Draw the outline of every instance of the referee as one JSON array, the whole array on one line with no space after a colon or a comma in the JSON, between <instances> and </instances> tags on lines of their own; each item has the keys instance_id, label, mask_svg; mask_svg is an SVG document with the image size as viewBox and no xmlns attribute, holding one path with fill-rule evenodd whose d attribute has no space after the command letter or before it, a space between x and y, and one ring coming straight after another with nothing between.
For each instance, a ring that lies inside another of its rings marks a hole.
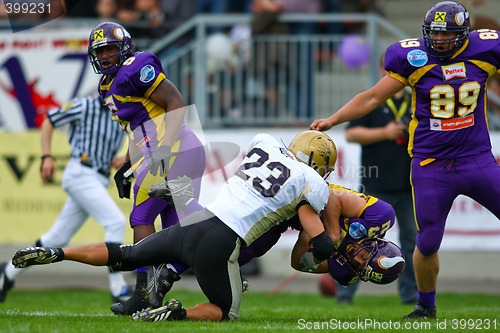
<instances>
[{"instance_id":1,"label":"referee","mask_svg":"<svg viewBox=\"0 0 500 333\"><path fill-rule=\"evenodd\" d=\"M105 228L105 237L104 241L119 244L123 243L126 220L123 214L109 194L106 188L109 182L110 167L122 166L123 158L114 160L123 143L124 133L120 125L112 120L108 108L101 102L101 98L97 95L80 98L76 98L59 108L50 110L41 127L42 155L41 176L44 183L52 182L56 167L51 152L52 133L54 128L68 125L68 140L71 146L71 156L63 174L62 187L69 195L57 219L49 231L42 235L36 242L36 246L53 246L58 247L66 245L87 219L90 215L101 225ZM25 269L17 269L10 262L0 264L0 302L4 302L7 291L14 286L14 279ZM129 297L130 289L124 279L122 272L109 272L109 283L113 302L124 301Z\"/></svg>"}]
</instances>

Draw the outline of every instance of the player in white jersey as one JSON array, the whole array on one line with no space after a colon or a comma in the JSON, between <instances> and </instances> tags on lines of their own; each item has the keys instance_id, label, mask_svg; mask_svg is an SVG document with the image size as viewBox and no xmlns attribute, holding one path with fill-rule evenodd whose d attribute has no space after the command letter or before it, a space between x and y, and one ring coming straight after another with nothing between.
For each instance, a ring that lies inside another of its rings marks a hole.
<instances>
[{"instance_id":1,"label":"player in white jersey","mask_svg":"<svg viewBox=\"0 0 500 333\"><path fill-rule=\"evenodd\" d=\"M117 270L132 270L138 267L173 262L182 263L192 268L200 286L209 301L184 309L179 301L173 300L158 308L144 310L133 315L134 320L152 321L169 320L233 320L238 318L242 289L242 285L238 262L240 247L249 245L273 226L298 213L303 229L311 239L312 253L317 263L328 259L335 250L334 242L340 240L340 230L338 220L330 221L327 211L323 212L327 227L327 232L318 214L325 208L329 197L328 186L324 179L333 169L336 158L336 149L334 143L326 134L316 131L307 131L299 134L292 142L288 150L268 135L259 135L255 137L246 156L236 174L225 183L215 202L203 210L191 214L172 227L162 230L131 246L118 246L107 243L94 244L73 248L29 248L17 251L12 263L18 267L56 262L66 259L94 265L106 265Z\"/></svg>"},{"instance_id":2,"label":"player in white jersey","mask_svg":"<svg viewBox=\"0 0 500 333\"><path fill-rule=\"evenodd\" d=\"M324 206L328 200L328 192L326 183L313 169L302 163L297 163L282 145L268 134L260 134L253 139L251 147L245 159L233 177L229 179L220 191L215 201L206 207L233 230L249 245L256 239L262 235L262 231L266 231L283 220L287 220L297 213L297 206L301 203L308 202L317 213L323 210Z\"/></svg>"}]
</instances>

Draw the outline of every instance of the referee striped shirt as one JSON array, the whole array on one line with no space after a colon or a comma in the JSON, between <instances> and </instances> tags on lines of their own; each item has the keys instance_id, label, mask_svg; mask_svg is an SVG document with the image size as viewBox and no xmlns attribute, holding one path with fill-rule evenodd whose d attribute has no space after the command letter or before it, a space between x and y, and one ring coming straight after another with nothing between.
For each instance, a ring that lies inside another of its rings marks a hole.
<instances>
[{"instance_id":1,"label":"referee striped shirt","mask_svg":"<svg viewBox=\"0 0 500 333\"><path fill-rule=\"evenodd\" d=\"M119 151L122 145L124 137L124 133L120 125L111 119L111 114L108 108L101 105L100 99L98 95L80 98L76 98L59 108L53 109L48 112L48 118L54 127L60 127L69 124L68 136L68 140L71 146L71 157L83 158L81 156L87 156L86 160L88 165L97 170L101 169L109 172L111 162Z\"/></svg>"}]
</instances>

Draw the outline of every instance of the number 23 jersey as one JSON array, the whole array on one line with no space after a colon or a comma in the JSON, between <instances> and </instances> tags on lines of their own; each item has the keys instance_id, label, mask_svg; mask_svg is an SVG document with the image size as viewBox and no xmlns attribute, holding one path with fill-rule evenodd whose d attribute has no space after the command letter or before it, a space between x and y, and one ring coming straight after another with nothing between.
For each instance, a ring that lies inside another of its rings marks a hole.
<instances>
[{"instance_id":1,"label":"number 23 jersey","mask_svg":"<svg viewBox=\"0 0 500 333\"><path fill-rule=\"evenodd\" d=\"M486 92L487 80L500 68L500 40L497 31L485 29L471 32L468 39L452 58L442 61L434 57L429 57L425 51L423 39L413 39L403 40L388 47L385 57L385 68L391 76L412 88L412 108L414 115L409 127L410 137L408 148L410 155L422 158L455 158L469 156L492 149L486 119Z\"/></svg>"},{"instance_id":2,"label":"number 23 jersey","mask_svg":"<svg viewBox=\"0 0 500 333\"><path fill-rule=\"evenodd\" d=\"M275 225L294 216L301 205L305 203L310 205L319 213L324 209L329 197L328 185L322 177L310 167L296 160L279 142L269 135L265 134L258 134L252 141L249 151L235 174L224 184L213 203L207 205L207 209L213 213L221 220L232 229L249 245Z\"/></svg>"}]
</instances>

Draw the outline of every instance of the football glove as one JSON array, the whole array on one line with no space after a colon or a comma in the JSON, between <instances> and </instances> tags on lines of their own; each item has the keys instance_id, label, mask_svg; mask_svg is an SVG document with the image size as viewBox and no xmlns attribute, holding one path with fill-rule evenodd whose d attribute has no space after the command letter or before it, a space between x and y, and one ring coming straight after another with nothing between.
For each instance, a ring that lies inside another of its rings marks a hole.
<instances>
[{"instance_id":1,"label":"football glove","mask_svg":"<svg viewBox=\"0 0 500 333\"><path fill-rule=\"evenodd\" d=\"M158 150L153 153L150 159L149 166L150 173L154 176L156 176L158 172L158 169L160 169L160 173L166 176L169 170L169 163L171 157L183 154L183 152L172 152L170 146L166 145L161 145L163 146L159 146Z\"/></svg>"},{"instance_id":2,"label":"football glove","mask_svg":"<svg viewBox=\"0 0 500 333\"><path fill-rule=\"evenodd\" d=\"M130 178L133 178L133 174L127 177L125 177L125 173L131 168L131 162L130 160L126 162L122 165L122 166L116 173L114 176L114 179L118 192L120 198L125 198L130 199L131 187L131 182Z\"/></svg>"},{"instance_id":3,"label":"football glove","mask_svg":"<svg viewBox=\"0 0 500 333\"><path fill-rule=\"evenodd\" d=\"M303 267L302 271L307 272L312 272L310 273L316 272L317 268L321 265L321 261L320 263L315 263L313 259L313 254L310 252L305 252L300 259L300 263Z\"/></svg>"},{"instance_id":4,"label":"football glove","mask_svg":"<svg viewBox=\"0 0 500 333\"><path fill-rule=\"evenodd\" d=\"M177 210L182 210L186 207L190 200L194 198L194 189L191 178L184 176L182 177L162 182L156 185L152 185L148 193L150 197L154 198L158 197L168 202L168 203L176 206Z\"/></svg>"}]
</instances>

